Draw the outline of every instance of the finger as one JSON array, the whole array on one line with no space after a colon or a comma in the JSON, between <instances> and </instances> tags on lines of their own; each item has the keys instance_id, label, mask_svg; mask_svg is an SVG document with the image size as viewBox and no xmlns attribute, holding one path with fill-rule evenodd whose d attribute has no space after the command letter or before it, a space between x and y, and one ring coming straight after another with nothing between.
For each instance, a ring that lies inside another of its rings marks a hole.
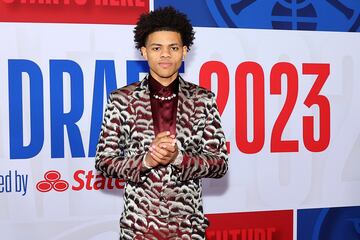
<instances>
[{"instance_id":1,"label":"finger","mask_svg":"<svg viewBox=\"0 0 360 240\"><path fill-rule=\"evenodd\" d=\"M156 156L156 155L151 152L150 153L151 158L159 164L162 164L162 160Z\"/></svg>"},{"instance_id":2,"label":"finger","mask_svg":"<svg viewBox=\"0 0 360 240\"><path fill-rule=\"evenodd\" d=\"M152 145L158 145L162 143L166 143L171 144L173 143L173 140L170 138L162 138L160 139L155 139L152 143Z\"/></svg>"},{"instance_id":3,"label":"finger","mask_svg":"<svg viewBox=\"0 0 360 240\"><path fill-rule=\"evenodd\" d=\"M152 152L155 152L161 155L160 157L159 155L160 158L167 157L170 155L170 151L166 149L162 148L158 146L154 146L153 148L152 146Z\"/></svg>"},{"instance_id":4,"label":"finger","mask_svg":"<svg viewBox=\"0 0 360 240\"><path fill-rule=\"evenodd\" d=\"M166 154L166 151L162 149L161 149L158 147L154 146L149 148L150 152L151 153L158 157L159 159L163 159Z\"/></svg>"},{"instance_id":5,"label":"finger","mask_svg":"<svg viewBox=\"0 0 360 240\"><path fill-rule=\"evenodd\" d=\"M168 157L164 157L160 158L156 153L157 152L150 152L150 156L157 162L160 164L164 164L163 165L168 163L170 162L170 158Z\"/></svg>"},{"instance_id":6,"label":"finger","mask_svg":"<svg viewBox=\"0 0 360 240\"><path fill-rule=\"evenodd\" d=\"M174 145L166 143L162 143L158 145L161 149L165 149L171 152L173 152L177 149L177 145Z\"/></svg>"},{"instance_id":7,"label":"finger","mask_svg":"<svg viewBox=\"0 0 360 240\"><path fill-rule=\"evenodd\" d=\"M163 156L161 157L157 154L159 153L155 151L151 153L153 153L153 155L155 155L161 162L161 164L166 165L171 162L171 161L173 158L174 153L170 152L166 152L165 156L164 154L160 154Z\"/></svg>"},{"instance_id":8,"label":"finger","mask_svg":"<svg viewBox=\"0 0 360 240\"><path fill-rule=\"evenodd\" d=\"M176 143L176 139L175 139L168 137L164 137L160 139L159 138L156 142L158 146L160 143L167 143L171 145L175 145Z\"/></svg>"},{"instance_id":9,"label":"finger","mask_svg":"<svg viewBox=\"0 0 360 240\"><path fill-rule=\"evenodd\" d=\"M158 133L156 137L157 138L161 138L170 136L170 131L164 131L159 133Z\"/></svg>"},{"instance_id":10,"label":"finger","mask_svg":"<svg viewBox=\"0 0 360 240\"><path fill-rule=\"evenodd\" d=\"M163 139L158 139L153 141L151 144L152 147L157 146L163 145L166 144L170 146L172 146L170 145L174 146L175 142L176 141L170 138L161 138Z\"/></svg>"},{"instance_id":11,"label":"finger","mask_svg":"<svg viewBox=\"0 0 360 240\"><path fill-rule=\"evenodd\" d=\"M153 167L155 167L160 163L158 162L152 158L151 154L150 153L149 151L146 156L147 165Z\"/></svg>"},{"instance_id":12,"label":"finger","mask_svg":"<svg viewBox=\"0 0 360 240\"><path fill-rule=\"evenodd\" d=\"M162 164L164 160L164 156L153 148L150 147L149 149L149 153L152 158L158 163L161 163Z\"/></svg>"}]
</instances>

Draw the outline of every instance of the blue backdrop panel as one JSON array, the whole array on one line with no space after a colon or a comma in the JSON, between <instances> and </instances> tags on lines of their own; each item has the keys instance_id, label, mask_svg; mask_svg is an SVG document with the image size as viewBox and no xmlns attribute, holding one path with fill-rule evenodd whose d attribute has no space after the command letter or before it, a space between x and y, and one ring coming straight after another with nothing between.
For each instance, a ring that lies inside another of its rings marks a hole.
<instances>
[{"instance_id":1,"label":"blue backdrop panel","mask_svg":"<svg viewBox=\"0 0 360 240\"><path fill-rule=\"evenodd\" d=\"M297 217L297 239L300 240L341 240L339 239L348 240L355 240L360 239L360 207L339 207L337 208L328 208L310 209L298 210Z\"/></svg>"},{"instance_id":2,"label":"blue backdrop panel","mask_svg":"<svg viewBox=\"0 0 360 240\"><path fill-rule=\"evenodd\" d=\"M161 7L171 5L180 10L188 15L194 25L200 27L219 27L242 28L269 29L303 30L326 31L360 32L360 1L350 0L198 0L194 1L186 0L179 1L175 0L154 0L154 9Z\"/></svg>"}]
</instances>

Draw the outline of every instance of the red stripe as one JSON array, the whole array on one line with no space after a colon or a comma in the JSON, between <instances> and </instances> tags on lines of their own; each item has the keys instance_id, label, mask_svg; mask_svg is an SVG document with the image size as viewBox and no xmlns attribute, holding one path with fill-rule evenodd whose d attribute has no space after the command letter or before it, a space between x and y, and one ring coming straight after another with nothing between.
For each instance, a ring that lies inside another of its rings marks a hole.
<instances>
[{"instance_id":1,"label":"red stripe","mask_svg":"<svg viewBox=\"0 0 360 240\"><path fill-rule=\"evenodd\" d=\"M0 22L33 22L56 23L88 23L111 24L135 24L137 21L140 14L147 12L149 12L149 0L0 0Z\"/></svg>"}]
</instances>

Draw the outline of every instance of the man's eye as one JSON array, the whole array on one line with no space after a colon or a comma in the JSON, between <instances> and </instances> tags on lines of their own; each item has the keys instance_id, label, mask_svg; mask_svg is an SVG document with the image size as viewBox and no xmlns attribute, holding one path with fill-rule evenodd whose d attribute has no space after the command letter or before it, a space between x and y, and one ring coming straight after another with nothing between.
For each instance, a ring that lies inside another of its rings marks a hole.
<instances>
[{"instance_id":1,"label":"man's eye","mask_svg":"<svg viewBox=\"0 0 360 240\"><path fill-rule=\"evenodd\" d=\"M178 51L179 49L179 47L172 47L171 49L174 51Z\"/></svg>"},{"instance_id":2,"label":"man's eye","mask_svg":"<svg viewBox=\"0 0 360 240\"><path fill-rule=\"evenodd\" d=\"M155 51L159 51L160 49L160 47L153 47L152 50Z\"/></svg>"}]
</instances>

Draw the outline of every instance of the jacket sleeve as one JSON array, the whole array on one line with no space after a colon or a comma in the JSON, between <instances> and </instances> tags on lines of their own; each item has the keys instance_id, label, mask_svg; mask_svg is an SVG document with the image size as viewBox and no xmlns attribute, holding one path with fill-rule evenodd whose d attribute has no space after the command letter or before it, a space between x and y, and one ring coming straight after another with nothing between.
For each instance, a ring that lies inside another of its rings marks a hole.
<instances>
[{"instance_id":1,"label":"jacket sleeve","mask_svg":"<svg viewBox=\"0 0 360 240\"><path fill-rule=\"evenodd\" d=\"M95 157L95 168L106 176L120 178L126 181L138 182L142 182L146 179L147 175L142 164L145 153L135 153L125 154L126 148L125 150L124 141L120 139L126 136L122 126L125 120L126 113L121 114L121 101L114 100L114 94L111 94L107 103L101 128L101 131Z\"/></svg>"},{"instance_id":2,"label":"jacket sleeve","mask_svg":"<svg viewBox=\"0 0 360 240\"><path fill-rule=\"evenodd\" d=\"M219 178L225 175L228 169L228 155L225 136L221 126L221 121L216 102L212 92L211 101L207 103L206 110L207 113L204 127L201 135L201 139L198 147L190 146L184 146L180 150L183 156L182 160L179 164L173 163L173 165L179 177L180 181L186 181L191 179L206 178Z\"/></svg>"}]
</instances>

